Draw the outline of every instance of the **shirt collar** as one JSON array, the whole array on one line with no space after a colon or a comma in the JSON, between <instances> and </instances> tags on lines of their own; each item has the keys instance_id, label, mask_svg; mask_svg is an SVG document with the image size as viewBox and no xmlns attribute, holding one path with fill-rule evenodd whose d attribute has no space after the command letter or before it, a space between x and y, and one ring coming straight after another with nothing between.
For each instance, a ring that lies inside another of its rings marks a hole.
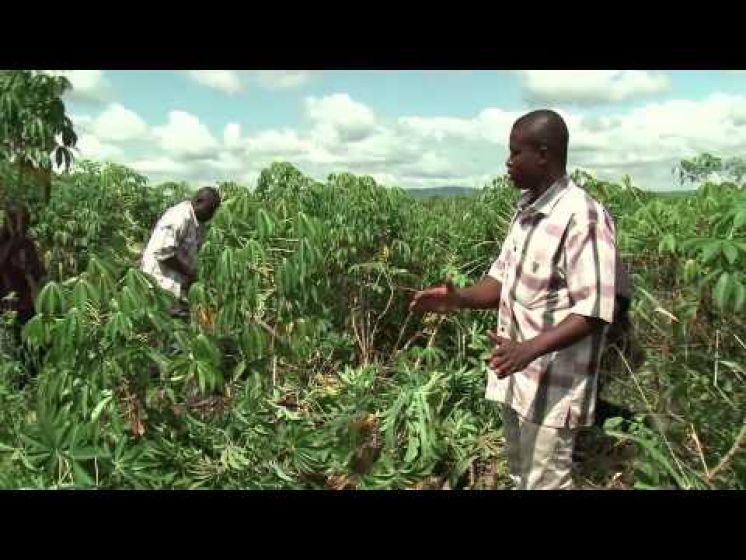
<instances>
[{"instance_id":1,"label":"shirt collar","mask_svg":"<svg viewBox=\"0 0 746 560\"><path fill-rule=\"evenodd\" d=\"M518 213L523 217L528 217L536 215L548 215L566 191L570 184L570 178L566 173L556 181L543 193L534 201L530 203L531 191L524 192L518 203Z\"/></svg>"}]
</instances>

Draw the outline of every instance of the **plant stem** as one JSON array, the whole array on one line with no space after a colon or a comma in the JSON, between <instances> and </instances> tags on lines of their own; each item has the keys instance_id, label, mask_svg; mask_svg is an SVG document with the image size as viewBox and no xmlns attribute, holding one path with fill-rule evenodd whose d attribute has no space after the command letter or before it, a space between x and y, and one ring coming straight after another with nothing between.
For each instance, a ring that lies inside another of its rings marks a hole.
<instances>
[{"instance_id":1,"label":"plant stem","mask_svg":"<svg viewBox=\"0 0 746 560\"><path fill-rule=\"evenodd\" d=\"M744 422L739 433L734 442L731 448L721 460L716 467L712 470L707 478L712 481L722 470L726 468L736 454L746 446L746 422Z\"/></svg>"},{"instance_id":2,"label":"plant stem","mask_svg":"<svg viewBox=\"0 0 746 560\"><path fill-rule=\"evenodd\" d=\"M703 466L706 478L710 479L710 472L704 457L702 447L695 428L693 424L689 424L692 432L692 436L699 452L699 456Z\"/></svg>"}]
</instances>

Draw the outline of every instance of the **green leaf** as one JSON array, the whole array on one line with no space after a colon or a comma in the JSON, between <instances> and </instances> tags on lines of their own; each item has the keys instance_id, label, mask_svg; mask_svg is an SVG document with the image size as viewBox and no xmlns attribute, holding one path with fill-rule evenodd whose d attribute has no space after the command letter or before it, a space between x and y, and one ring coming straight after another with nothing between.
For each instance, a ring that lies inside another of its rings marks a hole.
<instances>
[{"instance_id":1,"label":"green leaf","mask_svg":"<svg viewBox=\"0 0 746 560\"><path fill-rule=\"evenodd\" d=\"M605 421L603 426L604 430L616 430L621 426L624 421L624 419L620 417L613 417L615 418L610 418Z\"/></svg>"},{"instance_id":2,"label":"green leaf","mask_svg":"<svg viewBox=\"0 0 746 560\"><path fill-rule=\"evenodd\" d=\"M23 338L33 343L34 345L39 346L43 344L45 339L44 319L42 315L38 314L29 320L23 328Z\"/></svg>"},{"instance_id":3,"label":"green leaf","mask_svg":"<svg viewBox=\"0 0 746 560\"><path fill-rule=\"evenodd\" d=\"M734 300L733 307L735 312L740 313L744 309L744 305L746 302L746 286L742 283L738 281L733 281L732 284L733 284Z\"/></svg>"},{"instance_id":4,"label":"green leaf","mask_svg":"<svg viewBox=\"0 0 746 560\"><path fill-rule=\"evenodd\" d=\"M701 250L701 254L702 262L706 264L707 263L712 260L719 251L721 247L720 241L709 241L705 244L704 244Z\"/></svg>"},{"instance_id":5,"label":"green leaf","mask_svg":"<svg viewBox=\"0 0 746 560\"><path fill-rule=\"evenodd\" d=\"M81 465L76 461L71 461L74 478L76 485L81 485L87 487L95 486L95 482Z\"/></svg>"},{"instance_id":6,"label":"green leaf","mask_svg":"<svg viewBox=\"0 0 746 560\"><path fill-rule=\"evenodd\" d=\"M240 361L236 366L233 371L233 379L238 379L243 374L246 369L246 362L244 361Z\"/></svg>"},{"instance_id":7,"label":"green leaf","mask_svg":"<svg viewBox=\"0 0 746 560\"><path fill-rule=\"evenodd\" d=\"M106 406L111 402L113 397L112 395L108 395L97 404L93 410L91 414L91 421L96 422Z\"/></svg>"},{"instance_id":8,"label":"green leaf","mask_svg":"<svg viewBox=\"0 0 746 560\"><path fill-rule=\"evenodd\" d=\"M688 283L693 281L696 277L699 272L699 269L697 263L694 259L688 259L684 266L684 280Z\"/></svg>"},{"instance_id":9,"label":"green leaf","mask_svg":"<svg viewBox=\"0 0 746 560\"><path fill-rule=\"evenodd\" d=\"M274 471L277 475L278 477L287 482L293 483L296 482L293 478L282 470L276 463L272 463L271 465Z\"/></svg>"},{"instance_id":10,"label":"green leaf","mask_svg":"<svg viewBox=\"0 0 746 560\"><path fill-rule=\"evenodd\" d=\"M64 145L70 147L75 145L77 141L77 136L71 128L67 127L62 130L62 140Z\"/></svg>"},{"instance_id":11,"label":"green leaf","mask_svg":"<svg viewBox=\"0 0 746 560\"><path fill-rule=\"evenodd\" d=\"M410 463L415 460L418 454L418 439L415 434L411 434L408 439L407 444L407 450L404 459L405 463Z\"/></svg>"},{"instance_id":12,"label":"green leaf","mask_svg":"<svg viewBox=\"0 0 746 560\"><path fill-rule=\"evenodd\" d=\"M198 382L199 387L202 394L206 394L207 382L208 382L206 372L205 374L205 369L204 364L198 363L196 367Z\"/></svg>"},{"instance_id":13,"label":"green leaf","mask_svg":"<svg viewBox=\"0 0 746 560\"><path fill-rule=\"evenodd\" d=\"M71 453L71 457L77 461L85 461L100 457L104 455L101 450L94 447L84 447L86 448L77 449Z\"/></svg>"},{"instance_id":14,"label":"green leaf","mask_svg":"<svg viewBox=\"0 0 746 560\"><path fill-rule=\"evenodd\" d=\"M266 239L272 236L274 229L275 224L269 214L264 208L260 208L257 214L257 229L260 239Z\"/></svg>"},{"instance_id":15,"label":"green leaf","mask_svg":"<svg viewBox=\"0 0 746 560\"><path fill-rule=\"evenodd\" d=\"M722 251L726 258L730 264L734 264L738 258L738 249L734 244L730 243L724 242L722 247Z\"/></svg>"},{"instance_id":16,"label":"green leaf","mask_svg":"<svg viewBox=\"0 0 746 560\"><path fill-rule=\"evenodd\" d=\"M686 479L681 476L676 470L671 460L658 449L653 442L647 439L637 436L630 435L625 433L613 431L609 431L608 434L622 440L631 440L636 442L644 448L649 453L651 458L671 476L676 482L680 488L686 488L688 485Z\"/></svg>"},{"instance_id":17,"label":"green leaf","mask_svg":"<svg viewBox=\"0 0 746 560\"><path fill-rule=\"evenodd\" d=\"M44 287L39 294L37 301L38 312L47 315L55 315L64 313L64 306L62 293L59 284L53 281L49 281Z\"/></svg>"},{"instance_id":18,"label":"green leaf","mask_svg":"<svg viewBox=\"0 0 746 560\"><path fill-rule=\"evenodd\" d=\"M737 212L734 218L733 223L734 228L738 228L742 226L746 225L746 208Z\"/></svg>"},{"instance_id":19,"label":"green leaf","mask_svg":"<svg viewBox=\"0 0 746 560\"><path fill-rule=\"evenodd\" d=\"M665 235L662 239L659 244L659 252L667 252L674 253L676 249L676 240L674 235L670 233Z\"/></svg>"},{"instance_id":20,"label":"green leaf","mask_svg":"<svg viewBox=\"0 0 746 560\"><path fill-rule=\"evenodd\" d=\"M21 439L25 441L29 445L34 448L40 451L48 451L50 447L46 444L26 434L22 433L20 435Z\"/></svg>"},{"instance_id":21,"label":"green leaf","mask_svg":"<svg viewBox=\"0 0 746 560\"><path fill-rule=\"evenodd\" d=\"M0 452L12 452L16 451L16 448L0 442Z\"/></svg>"},{"instance_id":22,"label":"green leaf","mask_svg":"<svg viewBox=\"0 0 746 560\"><path fill-rule=\"evenodd\" d=\"M715 303L721 310L725 309L728 293L729 295L730 282L729 284L730 277L729 273L725 272L720 275L713 291L713 296Z\"/></svg>"}]
</instances>

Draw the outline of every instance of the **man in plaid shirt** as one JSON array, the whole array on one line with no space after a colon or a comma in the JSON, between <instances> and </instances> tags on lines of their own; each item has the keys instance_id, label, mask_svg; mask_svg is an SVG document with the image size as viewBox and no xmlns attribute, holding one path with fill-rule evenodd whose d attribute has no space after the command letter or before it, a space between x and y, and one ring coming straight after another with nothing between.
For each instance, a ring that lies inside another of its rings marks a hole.
<instances>
[{"instance_id":1,"label":"man in plaid shirt","mask_svg":"<svg viewBox=\"0 0 746 560\"><path fill-rule=\"evenodd\" d=\"M551 110L529 112L515 122L510 136L509 177L523 193L499 255L486 276L473 286L457 290L452 283L418 292L409 307L413 311L451 312L462 308L499 310L497 332L488 334L496 345L489 364L486 398L503 403L503 418L509 471L518 489L571 489L572 453L578 428L592 425L597 392L598 368L607 326L613 321L615 298L615 227L608 212L568 177L566 167L569 134L563 119Z\"/></svg>"}]
</instances>

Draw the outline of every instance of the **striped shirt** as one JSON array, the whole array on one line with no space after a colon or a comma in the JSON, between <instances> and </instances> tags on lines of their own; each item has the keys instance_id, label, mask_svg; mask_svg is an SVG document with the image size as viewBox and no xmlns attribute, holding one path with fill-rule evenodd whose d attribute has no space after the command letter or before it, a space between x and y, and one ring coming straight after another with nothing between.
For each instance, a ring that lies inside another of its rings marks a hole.
<instances>
[{"instance_id":1,"label":"striped shirt","mask_svg":"<svg viewBox=\"0 0 746 560\"><path fill-rule=\"evenodd\" d=\"M498 315L498 335L521 342L530 339L556 326L571 314L597 318L612 323L614 313L616 252L614 224L609 212L565 175L532 203L528 202L528 191L521 199L500 253L487 274L502 284ZM599 364L606 328L569 346L537 358L524 370L500 380L490 369L485 398L505 403L530 422L557 428L585 426L593 424Z\"/></svg>"},{"instance_id":2,"label":"striped shirt","mask_svg":"<svg viewBox=\"0 0 746 560\"><path fill-rule=\"evenodd\" d=\"M185 201L168 209L159 220L152 233L141 260L141 270L151 275L162 288L172 293L178 298L183 296L184 286L186 279L177 271L164 265L163 262L177 254L193 268L201 242L200 226L193 209L191 201Z\"/></svg>"}]
</instances>

